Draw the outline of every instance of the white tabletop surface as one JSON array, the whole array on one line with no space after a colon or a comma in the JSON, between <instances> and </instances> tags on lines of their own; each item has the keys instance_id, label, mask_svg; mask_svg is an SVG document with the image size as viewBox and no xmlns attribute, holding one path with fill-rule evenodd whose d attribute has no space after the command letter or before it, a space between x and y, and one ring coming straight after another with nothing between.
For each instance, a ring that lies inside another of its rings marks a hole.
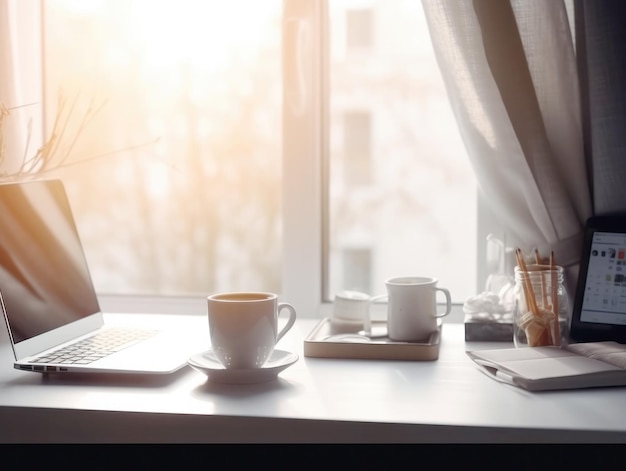
<instances>
[{"instance_id":1,"label":"white tabletop surface","mask_svg":"<svg viewBox=\"0 0 626 471\"><path fill-rule=\"evenodd\" d=\"M439 358L435 361L390 361L308 358L303 355L303 340L317 323L317 319L300 319L278 345L278 349L298 353L299 360L281 373L276 381L261 384L239 385L213 384L201 373L187 366L173 375L161 377L54 377L15 370L12 366L13 357L4 331L0 335L0 423L12 425L0 427L0 442L50 441L55 442L192 442L480 442L626 442L626 388L619 388L533 393L496 382L480 372L464 352L471 349L500 348L510 344L465 342L463 324L444 324ZM196 334L209 336L205 316L185 316L195 327ZM181 322L176 317L158 316L162 322ZM137 315L141 322L153 322L153 316Z\"/></svg>"}]
</instances>

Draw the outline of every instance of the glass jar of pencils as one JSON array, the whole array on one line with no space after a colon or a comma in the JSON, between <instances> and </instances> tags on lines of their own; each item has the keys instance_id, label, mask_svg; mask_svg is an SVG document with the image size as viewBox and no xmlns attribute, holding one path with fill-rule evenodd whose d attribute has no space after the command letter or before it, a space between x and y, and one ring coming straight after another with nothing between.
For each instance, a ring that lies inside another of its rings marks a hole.
<instances>
[{"instance_id":1,"label":"glass jar of pencils","mask_svg":"<svg viewBox=\"0 0 626 471\"><path fill-rule=\"evenodd\" d=\"M516 266L514 270L515 276L513 324L514 341L515 347L529 347L555 345L560 346L566 341L568 328L568 298L566 290L563 284L563 270L562 266L534 264L530 265Z\"/></svg>"}]
</instances>

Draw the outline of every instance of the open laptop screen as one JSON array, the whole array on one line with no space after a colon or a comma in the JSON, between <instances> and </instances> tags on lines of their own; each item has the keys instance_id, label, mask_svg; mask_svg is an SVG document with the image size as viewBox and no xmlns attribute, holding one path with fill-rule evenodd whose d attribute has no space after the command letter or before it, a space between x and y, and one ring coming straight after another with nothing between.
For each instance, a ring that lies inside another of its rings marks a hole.
<instances>
[{"instance_id":1,"label":"open laptop screen","mask_svg":"<svg viewBox=\"0 0 626 471\"><path fill-rule=\"evenodd\" d=\"M590 218L586 225L584 244L570 332L571 337L577 341L612 340L626 342L626 216L604 216Z\"/></svg>"},{"instance_id":2,"label":"open laptop screen","mask_svg":"<svg viewBox=\"0 0 626 471\"><path fill-rule=\"evenodd\" d=\"M99 311L99 306L86 263L77 231L62 183L58 180L42 180L17 183L0 184L0 292L3 310L14 344L93 314Z\"/></svg>"}]
</instances>

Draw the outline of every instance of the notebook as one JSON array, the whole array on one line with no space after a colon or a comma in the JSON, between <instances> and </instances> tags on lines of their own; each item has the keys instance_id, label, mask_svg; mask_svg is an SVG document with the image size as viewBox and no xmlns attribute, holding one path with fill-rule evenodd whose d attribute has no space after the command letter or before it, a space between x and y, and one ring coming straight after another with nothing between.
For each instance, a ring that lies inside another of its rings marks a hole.
<instances>
[{"instance_id":1,"label":"notebook","mask_svg":"<svg viewBox=\"0 0 626 471\"><path fill-rule=\"evenodd\" d=\"M614 341L626 344L626 214L613 214L592 217L586 221L583 247L578 282L576 289L570 331L570 336L574 342Z\"/></svg>"},{"instance_id":2,"label":"notebook","mask_svg":"<svg viewBox=\"0 0 626 471\"><path fill-rule=\"evenodd\" d=\"M169 374L186 365L188 357L204 348L208 342L208 325L206 337L191 316L182 316L174 328L165 328L156 321L164 316L146 314L141 325L125 325L123 314L116 314L113 327L104 321L109 317L101 311L63 183L57 179L0 184L0 303L15 358L14 365L16 369L41 373L90 373ZM89 348L81 353L75 349L65 348L80 341ZM103 336L117 336L122 340L97 340ZM105 348L104 353L97 353L97 348Z\"/></svg>"}]
</instances>

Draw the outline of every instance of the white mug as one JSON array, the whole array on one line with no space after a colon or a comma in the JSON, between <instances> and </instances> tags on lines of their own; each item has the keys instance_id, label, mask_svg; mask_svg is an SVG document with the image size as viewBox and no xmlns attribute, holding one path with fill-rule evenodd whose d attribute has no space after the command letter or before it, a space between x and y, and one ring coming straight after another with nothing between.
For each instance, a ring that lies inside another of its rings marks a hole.
<instances>
[{"instance_id":1,"label":"white mug","mask_svg":"<svg viewBox=\"0 0 626 471\"><path fill-rule=\"evenodd\" d=\"M270 356L278 342L294 324L296 319L296 312L294 307L287 303L278 303L277 294L260 292L235 292L214 294L208 297L208 318L210 331L211 345L215 355L226 369L242 369L261 368ZM278 332L278 318L282 310L286 310L290 313L286 325Z\"/></svg>"},{"instance_id":2,"label":"white mug","mask_svg":"<svg viewBox=\"0 0 626 471\"><path fill-rule=\"evenodd\" d=\"M437 319L450 314L452 305L450 293L447 289L436 286L438 281L436 278L428 277L407 276L390 278L385 283L387 290L387 294L371 298L371 301L383 298L388 298L387 323L387 334L390 339L396 341L422 341L427 339L431 334L437 330ZM441 313L437 313L437 292L442 292L446 299L446 310Z\"/></svg>"}]
</instances>

